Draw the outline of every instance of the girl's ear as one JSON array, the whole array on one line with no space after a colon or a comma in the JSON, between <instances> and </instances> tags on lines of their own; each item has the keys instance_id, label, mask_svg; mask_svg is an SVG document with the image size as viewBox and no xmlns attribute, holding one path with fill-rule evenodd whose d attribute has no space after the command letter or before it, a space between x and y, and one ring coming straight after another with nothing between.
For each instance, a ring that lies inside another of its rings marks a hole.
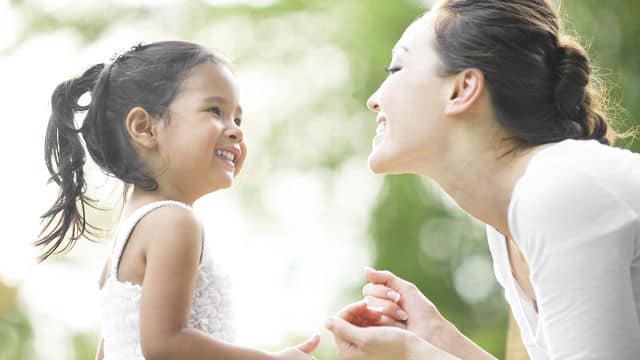
<instances>
[{"instance_id":1,"label":"girl's ear","mask_svg":"<svg viewBox=\"0 0 640 360\"><path fill-rule=\"evenodd\" d=\"M453 116L462 114L468 110L474 105L484 89L485 85L484 76L480 70L476 69L467 69L458 74L455 79L449 96L445 106L445 114Z\"/></svg>"},{"instance_id":2,"label":"girl's ear","mask_svg":"<svg viewBox=\"0 0 640 360\"><path fill-rule=\"evenodd\" d=\"M133 144L148 149L156 147L157 141L156 130L154 126L155 122L151 115L141 107L134 107L128 114L126 120L126 127Z\"/></svg>"}]
</instances>

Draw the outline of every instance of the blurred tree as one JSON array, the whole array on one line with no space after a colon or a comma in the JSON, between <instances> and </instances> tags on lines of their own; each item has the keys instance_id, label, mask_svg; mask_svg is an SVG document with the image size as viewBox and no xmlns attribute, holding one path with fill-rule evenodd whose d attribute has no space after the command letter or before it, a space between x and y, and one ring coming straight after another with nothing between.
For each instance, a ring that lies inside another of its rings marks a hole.
<instances>
[{"instance_id":1,"label":"blurred tree","mask_svg":"<svg viewBox=\"0 0 640 360\"><path fill-rule=\"evenodd\" d=\"M32 337L32 331L30 322L27 316L20 306L17 301L17 289L7 285L0 280L0 359L13 360L25 360L33 358L33 354L31 341Z\"/></svg>"}]
</instances>

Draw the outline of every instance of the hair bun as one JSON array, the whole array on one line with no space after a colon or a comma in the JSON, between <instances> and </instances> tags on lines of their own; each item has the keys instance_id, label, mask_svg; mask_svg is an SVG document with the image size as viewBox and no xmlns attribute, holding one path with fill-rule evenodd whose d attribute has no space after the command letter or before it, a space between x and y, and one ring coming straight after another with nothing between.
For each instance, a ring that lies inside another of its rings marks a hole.
<instances>
[{"instance_id":1,"label":"hair bun","mask_svg":"<svg viewBox=\"0 0 640 360\"><path fill-rule=\"evenodd\" d=\"M557 63L558 63L556 80L554 92L557 106L561 113L570 117L575 115L580 111L580 106L584 101L591 71L587 55L581 47L570 44L563 44L558 47Z\"/></svg>"}]
</instances>

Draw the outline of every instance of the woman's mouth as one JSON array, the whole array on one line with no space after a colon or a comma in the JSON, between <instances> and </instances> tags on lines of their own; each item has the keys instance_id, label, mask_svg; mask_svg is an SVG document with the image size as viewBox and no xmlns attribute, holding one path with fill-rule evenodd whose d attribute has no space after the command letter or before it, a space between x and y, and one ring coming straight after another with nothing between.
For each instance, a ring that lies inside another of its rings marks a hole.
<instances>
[{"instance_id":1,"label":"woman's mouth","mask_svg":"<svg viewBox=\"0 0 640 360\"><path fill-rule=\"evenodd\" d=\"M385 131L387 123L387 121L386 117L382 114L379 113L376 119L377 125L376 132L376 136L377 136L381 134Z\"/></svg>"}]
</instances>

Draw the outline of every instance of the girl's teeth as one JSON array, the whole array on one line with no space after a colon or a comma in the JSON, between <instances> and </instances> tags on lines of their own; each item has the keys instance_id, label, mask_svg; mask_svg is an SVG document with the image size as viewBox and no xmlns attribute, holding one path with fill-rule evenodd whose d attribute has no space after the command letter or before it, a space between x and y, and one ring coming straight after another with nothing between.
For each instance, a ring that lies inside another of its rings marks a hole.
<instances>
[{"instance_id":1,"label":"girl's teeth","mask_svg":"<svg viewBox=\"0 0 640 360\"><path fill-rule=\"evenodd\" d=\"M217 150L216 153L218 156L222 158L231 162L234 162L235 158L234 154L230 152L222 150Z\"/></svg>"},{"instance_id":2,"label":"girl's teeth","mask_svg":"<svg viewBox=\"0 0 640 360\"><path fill-rule=\"evenodd\" d=\"M376 133L377 135L381 133L385 130L386 124L384 122L380 122L377 127L376 129Z\"/></svg>"}]
</instances>

